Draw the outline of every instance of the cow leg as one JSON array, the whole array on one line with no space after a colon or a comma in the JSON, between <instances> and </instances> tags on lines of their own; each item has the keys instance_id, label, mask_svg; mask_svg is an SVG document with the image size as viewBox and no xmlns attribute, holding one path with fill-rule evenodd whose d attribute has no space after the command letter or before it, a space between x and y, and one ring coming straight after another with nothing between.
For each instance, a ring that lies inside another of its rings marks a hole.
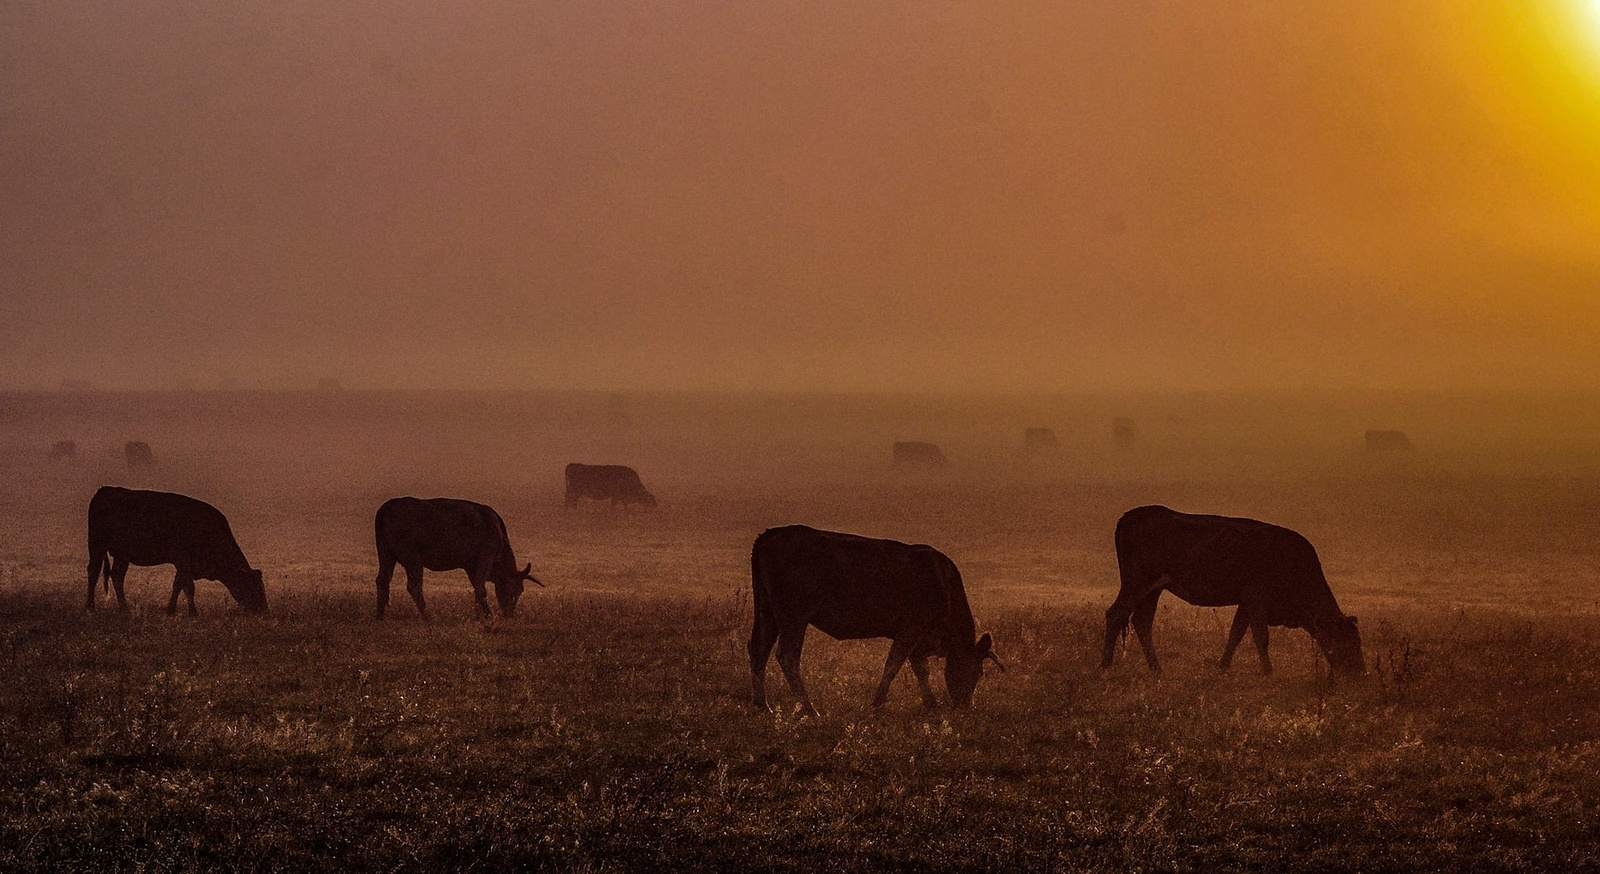
<instances>
[{"instance_id":1,"label":"cow leg","mask_svg":"<svg viewBox=\"0 0 1600 874\"><path fill-rule=\"evenodd\" d=\"M474 570L467 572L467 577L472 585L472 597L478 601L478 617L487 618L494 612L490 608L490 593L485 585L494 569L494 562L490 559L483 559Z\"/></svg>"},{"instance_id":2,"label":"cow leg","mask_svg":"<svg viewBox=\"0 0 1600 874\"><path fill-rule=\"evenodd\" d=\"M407 577L407 589L418 609L421 618L425 621L429 620L424 599L422 586L423 580L423 568L419 565L405 565L404 569Z\"/></svg>"},{"instance_id":3,"label":"cow leg","mask_svg":"<svg viewBox=\"0 0 1600 874\"><path fill-rule=\"evenodd\" d=\"M118 602L119 610L126 611L128 607L125 595L124 582L129 565L128 560L121 558L115 558L109 573L112 586Z\"/></svg>"},{"instance_id":4,"label":"cow leg","mask_svg":"<svg viewBox=\"0 0 1600 874\"><path fill-rule=\"evenodd\" d=\"M476 572L469 575L469 580L472 586L478 612L481 618L488 618L492 612L487 600L487 592L485 579L487 574L481 575Z\"/></svg>"},{"instance_id":5,"label":"cow leg","mask_svg":"<svg viewBox=\"0 0 1600 874\"><path fill-rule=\"evenodd\" d=\"M1131 590L1125 585L1122 591L1106 613L1106 631L1103 650L1102 669L1109 668L1113 662L1115 650L1119 639L1125 632L1134 608L1134 600L1124 595Z\"/></svg>"},{"instance_id":6,"label":"cow leg","mask_svg":"<svg viewBox=\"0 0 1600 874\"><path fill-rule=\"evenodd\" d=\"M820 715L809 698L800 670L801 657L807 626L803 624L780 629L777 646L777 660L794 695L801 705L803 714L815 717Z\"/></svg>"},{"instance_id":7,"label":"cow leg","mask_svg":"<svg viewBox=\"0 0 1600 874\"><path fill-rule=\"evenodd\" d=\"M1269 632L1269 627L1265 621L1258 618L1251 621L1251 629L1260 660L1262 675L1271 675L1273 668L1268 654Z\"/></svg>"},{"instance_id":8,"label":"cow leg","mask_svg":"<svg viewBox=\"0 0 1600 874\"><path fill-rule=\"evenodd\" d=\"M86 610L93 611L96 607L96 588L100 582L101 572L105 562L104 550L92 554L87 567L87 580L88 584L87 593Z\"/></svg>"},{"instance_id":9,"label":"cow leg","mask_svg":"<svg viewBox=\"0 0 1600 874\"><path fill-rule=\"evenodd\" d=\"M1151 672L1160 673L1161 669L1153 644L1153 622L1162 589L1156 589L1138 602L1134 609L1131 620Z\"/></svg>"},{"instance_id":10,"label":"cow leg","mask_svg":"<svg viewBox=\"0 0 1600 874\"><path fill-rule=\"evenodd\" d=\"M892 643L885 664L883 675L872 702L874 707L882 706L887 700L892 682L900 669L913 650L914 646L909 640L895 639Z\"/></svg>"},{"instance_id":11,"label":"cow leg","mask_svg":"<svg viewBox=\"0 0 1600 874\"><path fill-rule=\"evenodd\" d=\"M381 620L384 616L390 595L390 588L395 565L394 558L386 556L380 556L380 567L375 581L377 597L376 618Z\"/></svg>"},{"instance_id":12,"label":"cow leg","mask_svg":"<svg viewBox=\"0 0 1600 874\"><path fill-rule=\"evenodd\" d=\"M764 680L766 666L778 636L776 624L770 617L763 616L759 607L756 612L748 647L752 680L752 704L763 711L767 709Z\"/></svg>"},{"instance_id":13,"label":"cow leg","mask_svg":"<svg viewBox=\"0 0 1600 874\"><path fill-rule=\"evenodd\" d=\"M169 616L176 614L178 601L181 593L185 590L184 581L184 576L182 571L176 571L168 604L166 608L166 612Z\"/></svg>"},{"instance_id":14,"label":"cow leg","mask_svg":"<svg viewBox=\"0 0 1600 874\"><path fill-rule=\"evenodd\" d=\"M1244 607L1240 606L1235 614L1227 643L1219 664L1219 669L1225 671L1229 669L1237 647L1241 642L1250 624Z\"/></svg>"},{"instance_id":15,"label":"cow leg","mask_svg":"<svg viewBox=\"0 0 1600 874\"><path fill-rule=\"evenodd\" d=\"M198 613L195 603L195 596L196 592L195 581L192 576L184 576L184 590L186 594L189 608L187 613L191 616L196 616Z\"/></svg>"},{"instance_id":16,"label":"cow leg","mask_svg":"<svg viewBox=\"0 0 1600 874\"><path fill-rule=\"evenodd\" d=\"M924 706L930 709L937 709L939 702L931 687L929 680L929 672L927 656L913 654L910 659L911 666L920 688Z\"/></svg>"},{"instance_id":17,"label":"cow leg","mask_svg":"<svg viewBox=\"0 0 1600 874\"><path fill-rule=\"evenodd\" d=\"M1102 658L1102 670L1112 665L1116 648L1120 638L1124 635L1131 619L1144 599L1151 596L1159 597L1163 582L1160 576L1143 579L1137 573L1118 568L1121 574L1121 586L1118 596L1106 612L1106 630Z\"/></svg>"}]
</instances>

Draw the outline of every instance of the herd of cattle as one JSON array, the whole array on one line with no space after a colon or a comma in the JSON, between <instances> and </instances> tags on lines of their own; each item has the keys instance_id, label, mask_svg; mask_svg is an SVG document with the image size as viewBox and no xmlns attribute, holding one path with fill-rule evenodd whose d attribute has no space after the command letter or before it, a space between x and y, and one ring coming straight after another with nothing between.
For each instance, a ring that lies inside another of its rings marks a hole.
<instances>
[{"instance_id":1,"label":"herd of cattle","mask_svg":"<svg viewBox=\"0 0 1600 874\"><path fill-rule=\"evenodd\" d=\"M967 708L987 661L1003 669L989 633L978 636L960 572L952 560L933 547L791 525L767 530L756 537L750 557L754 619L748 646L753 703L765 709L765 668L774 648L784 677L804 713L815 714L799 668L804 639L810 626L838 640L887 638L892 641L873 703L881 706L899 669L909 660L926 705L938 703L929 681L928 658L942 658L946 691L956 707ZM1118 642L1132 624L1151 670L1160 671L1151 636L1159 596L1167 591L1195 606L1238 606L1219 666L1227 668L1246 631L1252 632L1263 673L1270 673L1268 627L1303 628L1313 637L1334 672L1354 677L1365 671L1357 620L1340 611L1311 543L1294 531L1254 520L1182 513L1160 506L1144 506L1125 512L1114 529L1121 588L1107 613L1102 666L1110 667ZM127 609L123 583L128 566L174 565L176 571L166 612L174 613L183 594L193 615L196 579L217 580L249 612L268 608L262 572L251 567L223 514L206 502L178 494L104 486L95 493L88 510L87 609L95 609L97 585L115 589L120 608ZM375 515L377 618L384 617L395 566L405 570L407 590L424 620L428 615L422 588L423 571L466 571L480 615L491 616L487 587L492 582L501 617L512 616L527 581L543 587L528 563L519 569L501 516L490 506L460 499L399 497L384 502ZM585 498L655 505L631 467L568 465L566 504Z\"/></svg>"},{"instance_id":2,"label":"herd of cattle","mask_svg":"<svg viewBox=\"0 0 1600 874\"><path fill-rule=\"evenodd\" d=\"M138 440L133 440L125 443L123 447L123 456L126 463L130 468L148 467L154 463L154 455L148 443ZM58 462L75 460L78 456L78 443L73 440L63 440L53 443L48 453L49 460Z\"/></svg>"}]
</instances>

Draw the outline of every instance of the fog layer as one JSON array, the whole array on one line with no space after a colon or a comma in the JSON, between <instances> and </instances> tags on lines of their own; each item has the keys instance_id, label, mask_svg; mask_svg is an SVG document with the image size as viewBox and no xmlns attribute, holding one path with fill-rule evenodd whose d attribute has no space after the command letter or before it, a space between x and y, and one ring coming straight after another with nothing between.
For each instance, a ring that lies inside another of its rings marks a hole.
<instances>
[{"instance_id":1,"label":"fog layer","mask_svg":"<svg viewBox=\"0 0 1600 874\"><path fill-rule=\"evenodd\" d=\"M232 4L142 0L127 3L11 2L0 6L0 364L4 387L39 387L75 378L106 386L298 386L331 376L355 386L790 389L1033 390L1282 386L1600 388L1600 197L1600 25L1562 2L1088 3L389 2Z\"/></svg>"}]
</instances>

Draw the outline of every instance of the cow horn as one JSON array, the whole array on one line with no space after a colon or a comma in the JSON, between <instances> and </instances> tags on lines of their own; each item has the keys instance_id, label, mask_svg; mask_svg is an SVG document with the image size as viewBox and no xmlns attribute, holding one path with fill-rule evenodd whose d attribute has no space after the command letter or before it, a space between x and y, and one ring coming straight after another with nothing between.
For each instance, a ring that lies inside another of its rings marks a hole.
<instances>
[{"instance_id":1,"label":"cow horn","mask_svg":"<svg viewBox=\"0 0 1600 874\"><path fill-rule=\"evenodd\" d=\"M521 574L522 578L530 581L541 587L545 587L545 585L536 578L531 575L531 562L526 565Z\"/></svg>"},{"instance_id":2,"label":"cow horn","mask_svg":"<svg viewBox=\"0 0 1600 874\"><path fill-rule=\"evenodd\" d=\"M1002 662L996 657L992 651L985 655L985 660L992 660L1002 672L1006 672L1006 668Z\"/></svg>"}]
</instances>

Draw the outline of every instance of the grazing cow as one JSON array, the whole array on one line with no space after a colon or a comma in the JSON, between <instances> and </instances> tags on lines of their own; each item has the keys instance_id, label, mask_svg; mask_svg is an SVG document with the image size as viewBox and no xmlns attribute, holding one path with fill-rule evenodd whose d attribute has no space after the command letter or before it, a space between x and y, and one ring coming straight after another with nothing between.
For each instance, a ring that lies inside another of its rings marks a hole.
<instances>
[{"instance_id":1,"label":"grazing cow","mask_svg":"<svg viewBox=\"0 0 1600 874\"><path fill-rule=\"evenodd\" d=\"M123 580L129 565L147 566L174 564L176 572L166 613L175 614L180 593L187 593L190 615L195 615L195 579L211 579L221 582L240 605L249 611L265 611L266 602L261 571L252 568L237 543L225 516L208 503L184 495L107 486L99 489L90 502L88 513L88 609L95 609L95 588L102 572L115 590L120 609L127 609Z\"/></svg>"},{"instance_id":2,"label":"grazing cow","mask_svg":"<svg viewBox=\"0 0 1600 874\"><path fill-rule=\"evenodd\" d=\"M898 441L893 444L893 459L895 467L908 468L942 468L949 462L936 444L918 441Z\"/></svg>"},{"instance_id":3,"label":"grazing cow","mask_svg":"<svg viewBox=\"0 0 1600 874\"><path fill-rule=\"evenodd\" d=\"M1043 427L1031 427L1025 429L1024 438L1024 450L1027 455L1044 455L1056 453L1059 449L1059 442L1055 433L1052 429Z\"/></svg>"},{"instance_id":4,"label":"grazing cow","mask_svg":"<svg viewBox=\"0 0 1600 874\"><path fill-rule=\"evenodd\" d=\"M1115 417L1112 424L1113 440L1120 447L1131 447L1136 443L1137 429L1134 419L1127 417Z\"/></svg>"},{"instance_id":5,"label":"grazing cow","mask_svg":"<svg viewBox=\"0 0 1600 874\"><path fill-rule=\"evenodd\" d=\"M543 583L531 575L531 562L519 572L503 521L496 511L485 505L460 499L400 497L387 500L376 513L374 524L379 570L376 578L378 619L385 615L393 571L397 563L405 570L408 590L424 620L428 619L422 588L423 571L465 570L473 587L479 614L490 615L485 582L493 582L502 617L512 617L526 580L543 587Z\"/></svg>"},{"instance_id":6,"label":"grazing cow","mask_svg":"<svg viewBox=\"0 0 1600 874\"><path fill-rule=\"evenodd\" d=\"M576 506L581 498L612 502L611 506L638 504L649 507L657 506L656 498L648 492L634 469L623 465L591 465L572 463L565 467L565 506L569 508Z\"/></svg>"},{"instance_id":7,"label":"grazing cow","mask_svg":"<svg viewBox=\"0 0 1600 874\"><path fill-rule=\"evenodd\" d=\"M141 441L127 441L124 447L124 455L126 463L129 467L145 467L153 465L154 461L152 451L148 443Z\"/></svg>"},{"instance_id":8,"label":"grazing cow","mask_svg":"<svg viewBox=\"0 0 1600 874\"><path fill-rule=\"evenodd\" d=\"M899 668L909 657L926 706L937 706L937 699L929 685L927 659L932 656L945 658L945 686L955 706L968 708L985 659L995 660L988 632L974 641L974 624L958 569L951 560L932 547L826 531L795 525L767 530L757 538L751 551L754 619L749 646L754 706L765 709L765 666L775 643L778 661L790 687L806 714L817 716L800 675L801 650L808 625L840 641L887 637L893 640L873 705L883 705Z\"/></svg>"},{"instance_id":9,"label":"grazing cow","mask_svg":"<svg viewBox=\"0 0 1600 874\"><path fill-rule=\"evenodd\" d=\"M1370 429L1365 432L1365 445L1368 452L1401 452L1413 450L1413 445L1404 431L1395 430L1382 430Z\"/></svg>"},{"instance_id":10,"label":"grazing cow","mask_svg":"<svg viewBox=\"0 0 1600 874\"><path fill-rule=\"evenodd\" d=\"M75 459L77 455L77 443L72 440L63 440L52 444L47 457L54 461L63 461Z\"/></svg>"},{"instance_id":11,"label":"grazing cow","mask_svg":"<svg viewBox=\"0 0 1600 874\"><path fill-rule=\"evenodd\" d=\"M1144 506L1125 512L1115 528L1115 542L1121 580L1119 595L1107 612L1102 667L1111 666L1116 642L1132 621L1151 671L1161 670L1152 643L1152 624L1160 594L1167 590L1192 605L1212 607L1239 605L1219 667L1226 670L1247 629L1252 632L1264 675L1272 672L1268 651L1268 626L1305 628L1316 640L1335 672L1356 677L1365 671L1357 620L1341 612L1327 582L1315 550L1303 536L1287 528L1244 518L1179 513L1163 506Z\"/></svg>"}]
</instances>

